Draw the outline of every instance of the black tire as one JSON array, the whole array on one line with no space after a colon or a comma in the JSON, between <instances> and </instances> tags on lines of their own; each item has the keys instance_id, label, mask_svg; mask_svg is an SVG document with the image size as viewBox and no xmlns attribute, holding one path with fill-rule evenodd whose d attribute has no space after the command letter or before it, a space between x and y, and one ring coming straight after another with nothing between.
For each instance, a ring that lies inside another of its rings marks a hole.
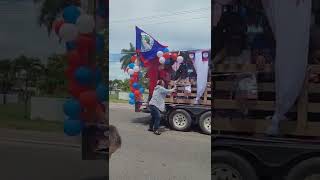
<instances>
[{"instance_id":1,"label":"black tire","mask_svg":"<svg viewBox=\"0 0 320 180\"><path fill-rule=\"evenodd\" d=\"M310 158L312 159L305 160L301 162L292 168L289 172L287 178L287 180L307 180L308 176L309 178L309 179L314 180L310 178L312 175L317 175L317 178L313 178L315 179L319 179L320 177L320 158Z\"/></svg>"},{"instance_id":2,"label":"black tire","mask_svg":"<svg viewBox=\"0 0 320 180\"><path fill-rule=\"evenodd\" d=\"M204 113L200 116L199 121L199 126L202 131L205 134L209 134L210 136L211 132L211 126L212 120L211 122L212 118L211 115L211 111L209 111ZM207 123L209 117L209 120L210 124Z\"/></svg>"},{"instance_id":3,"label":"black tire","mask_svg":"<svg viewBox=\"0 0 320 180\"><path fill-rule=\"evenodd\" d=\"M240 156L234 153L226 151L214 151L212 154L212 169L211 173L212 173L211 179L214 180L259 180L258 176L256 174L255 170L252 166L247 160Z\"/></svg>"},{"instance_id":4,"label":"black tire","mask_svg":"<svg viewBox=\"0 0 320 180\"><path fill-rule=\"evenodd\" d=\"M188 131L190 128L192 124L192 119L189 113L186 111L182 109L177 109L175 110L174 110L170 113L168 121L171 128L178 131Z\"/></svg>"}]
</instances>

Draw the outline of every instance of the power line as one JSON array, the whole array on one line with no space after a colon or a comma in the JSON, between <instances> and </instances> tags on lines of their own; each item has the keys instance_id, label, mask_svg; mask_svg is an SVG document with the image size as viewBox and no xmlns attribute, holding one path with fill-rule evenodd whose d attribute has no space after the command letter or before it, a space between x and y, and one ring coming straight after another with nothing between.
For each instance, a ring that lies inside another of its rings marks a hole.
<instances>
[{"instance_id":1,"label":"power line","mask_svg":"<svg viewBox=\"0 0 320 180\"><path fill-rule=\"evenodd\" d=\"M171 23L175 23L178 21L165 21L163 22L151 23L147 24L149 23L145 24L137 24L140 26L146 26L153 25L162 24ZM203 19L212 18L209 16L202 16L204 17L200 17L186 18L180 20L196 20ZM137 25L135 24L129 24L128 27L131 27ZM109 27L111 31L109 31L109 34L112 30L113 29ZM185 21L184 23L186 23Z\"/></svg>"},{"instance_id":2,"label":"power line","mask_svg":"<svg viewBox=\"0 0 320 180\"><path fill-rule=\"evenodd\" d=\"M134 18L119 20L110 21L110 23L118 23L130 21L137 21L146 19L161 18L171 16L187 14L190 14L203 11L207 10L211 10L211 7L206 7L208 8L202 8L190 10L180 11L178 11L166 14L158 15L149 16Z\"/></svg>"}]
</instances>

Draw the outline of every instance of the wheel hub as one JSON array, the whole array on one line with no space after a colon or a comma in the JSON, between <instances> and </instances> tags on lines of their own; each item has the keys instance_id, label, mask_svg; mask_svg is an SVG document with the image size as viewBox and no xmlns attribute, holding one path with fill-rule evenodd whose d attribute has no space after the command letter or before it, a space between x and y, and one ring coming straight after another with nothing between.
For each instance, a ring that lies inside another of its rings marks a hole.
<instances>
[{"instance_id":1,"label":"wheel hub","mask_svg":"<svg viewBox=\"0 0 320 180\"><path fill-rule=\"evenodd\" d=\"M176 126L180 128L185 127L187 123L187 119L183 114L179 113L178 113L174 115L173 120L173 121L175 125Z\"/></svg>"},{"instance_id":2,"label":"wheel hub","mask_svg":"<svg viewBox=\"0 0 320 180\"><path fill-rule=\"evenodd\" d=\"M212 180L243 180L240 174L237 170L230 166L225 164L217 164L212 170Z\"/></svg>"},{"instance_id":3,"label":"wheel hub","mask_svg":"<svg viewBox=\"0 0 320 180\"><path fill-rule=\"evenodd\" d=\"M204 121L204 126L207 130L207 131L211 133L211 117L207 117Z\"/></svg>"}]
</instances>

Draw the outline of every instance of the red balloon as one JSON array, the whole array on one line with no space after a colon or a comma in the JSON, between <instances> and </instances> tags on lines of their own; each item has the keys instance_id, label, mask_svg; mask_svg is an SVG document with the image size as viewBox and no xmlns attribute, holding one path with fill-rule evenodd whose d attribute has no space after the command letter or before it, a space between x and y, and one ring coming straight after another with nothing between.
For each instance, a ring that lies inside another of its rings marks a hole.
<instances>
[{"instance_id":1,"label":"red balloon","mask_svg":"<svg viewBox=\"0 0 320 180\"><path fill-rule=\"evenodd\" d=\"M173 60L177 60L178 55L176 54L178 53L173 53L171 56L171 57Z\"/></svg>"},{"instance_id":2,"label":"red balloon","mask_svg":"<svg viewBox=\"0 0 320 180\"><path fill-rule=\"evenodd\" d=\"M74 97L79 98L81 93L88 91L91 88L84 86L82 86L78 84L74 81L71 81L69 84L68 90L70 94Z\"/></svg>"},{"instance_id":3,"label":"red balloon","mask_svg":"<svg viewBox=\"0 0 320 180\"><path fill-rule=\"evenodd\" d=\"M137 58L136 54L135 56L134 54L131 58L131 62L135 62Z\"/></svg>"},{"instance_id":4,"label":"red balloon","mask_svg":"<svg viewBox=\"0 0 320 180\"><path fill-rule=\"evenodd\" d=\"M140 91L139 90L135 90L134 93L134 94L136 97L140 97Z\"/></svg>"},{"instance_id":5,"label":"red balloon","mask_svg":"<svg viewBox=\"0 0 320 180\"><path fill-rule=\"evenodd\" d=\"M139 73L137 72L136 71L133 75L133 76L136 80L139 76Z\"/></svg>"},{"instance_id":6,"label":"red balloon","mask_svg":"<svg viewBox=\"0 0 320 180\"><path fill-rule=\"evenodd\" d=\"M163 56L165 59L169 59L170 58L170 54L168 53L164 53Z\"/></svg>"},{"instance_id":7,"label":"red balloon","mask_svg":"<svg viewBox=\"0 0 320 180\"><path fill-rule=\"evenodd\" d=\"M135 89L134 88L130 86L130 91L134 93L135 91Z\"/></svg>"},{"instance_id":8,"label":"red balloon","mask_svg":"<svg viewBox=\"0 0 320 180\"><path fill-rule=\"evenodd\" d=\"M64 23L64 21L62 20L56 20L53 25L54 30L57 35L59 35L60 28L61 28Z\"/></svg>"},{"instance_id":9,"label":"red balloon","mask_svg":"<svg viewBox=\"0 0 320 180\"><path fill-rule=\"evenodd\" d=\"M86 58L85 57L81 57L81 56L77 50L73 50L69 52L68 51L67 57L69 66L79 66L88 65L88 62Z\"/></svg>"},{"instance_id":10,"label":"red balloon","mask_svg":"<svg viewBox=\"0 0 320 180\"><path fill-rule=\"evenodd\" d=\"M79 53L82 55L86 55L94 52L95 50L95 40L92 35L82 34L83 35L79 35L79 36L76 41L76 42L78 49Z\"/></svg>"},{"instance_id":11,"label":"red balloon","mask_svg":"<svg viewBox=\"0 0 320 180\"><path fill-rule=\"evenodd\" d=\"M83 92L80 95L79 99L80 103L82 106L83 107L88 110L91 110L96 108L98 103L98 100L96 92L97 91L91 90Z\"/></svg>"},{"instance_id":12,"label":"red balloon","mask_svg":"<svg viewBox=\"0 0 320 180\"><path fill-rule=\"evenodd\" d=\"M95 118L95 113L90 111L85 111L81 112L80 116L82 120L86 121L87 122L93 122Z\"/></svg>"}]
</instances>

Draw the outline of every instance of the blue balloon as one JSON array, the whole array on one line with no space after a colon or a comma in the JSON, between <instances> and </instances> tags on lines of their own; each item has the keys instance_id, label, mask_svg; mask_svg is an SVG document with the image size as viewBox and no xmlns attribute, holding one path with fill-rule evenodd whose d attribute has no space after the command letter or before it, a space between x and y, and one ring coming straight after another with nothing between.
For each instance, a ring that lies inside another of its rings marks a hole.
<instances>
[{"instance_id":1,"label":"blue balloon","mask_svg":"<svg viewBox=\"0 0 320 180\"><path fill-rule=\"evenodd\" d=\"M67 51L70 51L75 49L76 47L76 43L73 41L68 41L70 42L66 42L66 47Z\"/></svg>"},{"instance_id":2,"label":"blue balloon","mask_svg":"<svg viewBox=\"0 0 320 180\"><path fill-rule=\"evenodd\" d=\"M73 5L71 5L64 8L63 12L63 16L64 22L68 23L75 24L77 20L81 13L78 7Z\"/></svg>"},{"instance_id":3,"label":"blue balloon","mask_svg":"<svg viewBox=\"0 0 320 180\"><path fill-rule=\"evenodd\" d=\"M141 94L143 94L145 90L142 86L139 90Z\"/></svg>"},{"instance_id":4,"label":"blue balloon","mask_svg":"<svg viewBox=\"0 0 320 180\"><path fill-rule=\"evenodd\" d=\"M78 68L75 72L75 77L78 82L82 85L86 85L90 84L91 81L92 83L92 72L89 68L82 66Z\"/></svg>"},{"instance_id":5,"label":"blue balloon","mask_svg":"<svg viewBox=\"0 0 320 180\"><path fill-rule=\"evenodd\" d=\"M102 102L107 101L107 89L106 85L105 85L102 83L100 83L97 87L96 91L97 95L99 101Z\"/></svg>"},{"instance_id":6,"label":"blue balloon","mask_svg":"<svg viewBox=\"0 0 320 180\"><path fill-rule=\"evenodd\" d=\"M168 65L171 63L169 59L167 59L166 61L165 59L165 64Z\"/></svg>"},{"instance_id":7,"label":"blue balloon","mask_svg":"<svg viewBox=\"0 0 320 180\"><path fill-rule=\"evenodd\" d=\"M101 7L100 5L98 9L97 10L97 15L104 18L105 16L106 18L107 13L106 12L106 8L105 7L101 5Z\"/></svg>"},{"instance_id":8,"label":"blue balloon","mask_svg":"<svg viewBox=\"0 0 320 180\"><path fill-rule=\"evenodd\" d=\"M167 48L166 47L163 51L164 53L169 52L169 49Z\"/></svg>"},{"instance_id":9,"label":"blue balloon","mask_svg":"<svg viewBox=\"0 0 320 180\"><path fill-rule=\"evenodd\" d=\"M130 92L129 94L129 98L132 99L136 98L135 97L134 93Z\"/></svg>"},{"instance_id":10,"label":"blue balloon","mask_svg":"<svg viewBox=\"0 0 320 180\"><path fill-rule=\"evenodd\" d=\"M94 73L95 79L96 84L98 84L102 82L102 72L100 68L97 68Z\"/></svg>"},{"instance_id":11,"label":"blue balloon","mask_svg":"<svg viewBox=\"0 0 320 180\"><path fill-rule=\"evenodd\" d=\"M96 50L98 55L103 55L104 50L105 42L104 36L101 34L97 34L96 37Z\"/></svg>"},{"instance_id":12,"label":"blue balloon","mask_svg":"<svg viewBox=\"0 0 320 180\"><path fill-rule=\"evenodd\" d=\"M135 104L135 100L134 99L130 99L129 102L130 105L134 105Z\"/></svg>"},{"instance_id":13,"label":"blue balloon","mask_svg":"<svg viewBox=\"0 0 320 180\"><path fill-rule=\"evenodd\" d=\"M134 63L131 63L127 66L131 69L133 69L135 65Z\"/></svg>"},{"instance_id":14,"label":"blue balloon","mask_svg":"<svg viewBox=\"0 0 320 180\"><path fill-rule=\"evenodd\" d=\"M142 78L143 76L142 72L139 72L139 78Z\"/></svg>"},{"instance_id":15,"label":"blue balloon","mask_svg":"<svg viewBox=\"0 0 320 180\"><path fill-rule=\"evenodd\" d=\"M140 86L139 83L135 82L134 84L133 82L133 88L135 89L139 89Z\"/></svg>"},{"instance_id":16,"label":"blue balloon","mask_svg":"<svg viewBox=\"0 0 320 180\"><path fill-rule=\"evenodd\" d=\"M68 100L64 103L63 107L65 115L69 116L71 118L78 118L80 115L81 110L81 106L79 102L75 99L72 98Z\"/></svg>"},{"instance_id":17,"label":"blue balloon","mask_svg":"<svg viewBox=\"0 0 320 180\"><path fill-rule=\"evenodd\" d=\"M70 119L68 118L64 120L64 133L69 136L76 136L80 134L82 130L83 126L82 122L78 119Z\"/></svg>"}]
</instances>

